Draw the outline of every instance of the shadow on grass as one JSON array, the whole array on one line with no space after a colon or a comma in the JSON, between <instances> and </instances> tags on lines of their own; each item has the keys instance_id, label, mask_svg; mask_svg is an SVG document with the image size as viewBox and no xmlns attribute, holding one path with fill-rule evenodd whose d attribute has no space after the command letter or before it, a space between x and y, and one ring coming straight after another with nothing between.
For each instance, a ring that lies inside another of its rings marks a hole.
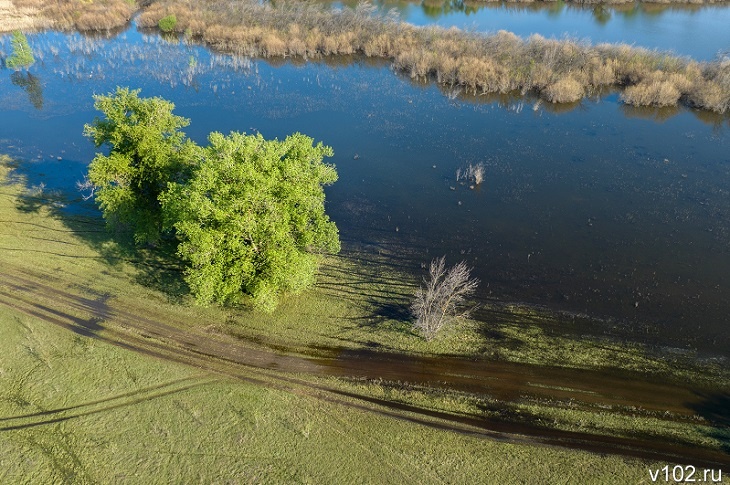
<instances>
[{"instance_id":1,"label":"shadow on grass","mask_svg":"<svg viewBox=\"0 0 730 485\"><path fill-rule=\"evenodd\" d=\"M55 232L66 232L76 237L80 242L93 250L99 256L80 256L71 252L49 252L49 254L70 258L86 258L99 259L111 268L119 268L126 263L133 264L135 272L134 282L165 294L172 303L179 303L190 292L182 277L183 266L176 255L176 242L168 239L155 247L137 247L134 243L131 232L123 230L110 230L92 201L86 200L76 191L47 190L43 185L29 186L25 175L22 171L23 164L14 161L7 164L11 169L8 179L25 186L23 191L15 197L15 206L18 211L25 213L37 213L43 210L48 211L51 217L61 222L66 229L64 230L22 221L13 221L19 224L32 225L34 229ZM33 248L12 248L19 251L33 251Z\"/></svg>"},{"instance_id":2,"label":"shadow on grass","mask_svg":"<svg viewBox=\"0 0 730 485\"><path fill-rule=\"evenodd\" d=\"M73 419L111 411L150 401L182 392L211 383L211 379L194 382L193 378L185 378L158 385L149 387L99 400L86 402L82 404L35 413L4 418L0 418L0 432L31 428L43 425L57 423Z\"/></svg>"},{"instance_id":3,"label":"shadow on grass","mask_svg":"<svg viewBox=\"0 0 730 485\"><path fill-rule=\"evenodd\" d=\"M708 436L719 441L722 450L730 455L730 393L730 392L710 392L699 394L702 399L699 403L694 403L689 406L699 415L704 418L712 429ZM730 456L727 458L730 462Z\"/></svg>"}]
</instances>

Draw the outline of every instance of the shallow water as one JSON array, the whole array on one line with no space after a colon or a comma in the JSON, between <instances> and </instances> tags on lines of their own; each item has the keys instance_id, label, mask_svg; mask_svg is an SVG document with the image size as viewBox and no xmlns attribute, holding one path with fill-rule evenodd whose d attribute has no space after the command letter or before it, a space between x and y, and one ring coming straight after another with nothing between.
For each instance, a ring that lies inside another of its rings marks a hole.
<instances>
[{"instance_id":1,"label":"shallow water","mask_svg":"<svg viewBox=\"0 0 730 485\"><path fill-rule=\"evenodd\" d=\"M82 178L95 149L82 135L83 125L94 118L92 94L110 92L118 85L142 88L142 96L162 96L176 103L176 113L193 120L186 133L202 144L210 131L259 131L267 137L282 137L297 130L333 146L340 180L327 190L327 210L338 224L346 250L381 255L417 277L431 258L445 254L451 264L466 259L482 282L478 298L543 305L569 316L585 314L602 319L579 333L609 334L728 355L730 297L730 140L728 119L679 109L672 112L624 108L614 95L586 102L563 114L536 100L472 97L407 80L380 63L334 61L330 63L267 62L214 55L202 48L141 35L132 29L110 40L51 33L30 36L39 61L26 75L0 69L0 152L21 157L30 184L79 196L73 184ZM472 163L485 164L485 181L472 189L456 181L456 171ZM9 50L7 35L0 49Z\"/></svg>"},{"instance_id":2,"label":"shallow water","mask_svg":"<svg viewBox=\"0 0 730 485\"><path fill-rule=\"evenodd\" d=\"M714 59L717 54L730 54L730 2L705 6L679 5L636 4L608 6L584 6L560 1L531 3L462 1L456 0L427 0L419 1L397 0L374 0L373 5L383 12L395 9L403 20L418 25L439 25L445 27L454 26L481 32L495 32L499 30L507 30L524 37L539 34L545 37L586 39L593 43L626 43L651 49L668 50L700 60ZM358 1L332 2L324 1L337 7L357 5Z\"/></svg>"}]
</instances>

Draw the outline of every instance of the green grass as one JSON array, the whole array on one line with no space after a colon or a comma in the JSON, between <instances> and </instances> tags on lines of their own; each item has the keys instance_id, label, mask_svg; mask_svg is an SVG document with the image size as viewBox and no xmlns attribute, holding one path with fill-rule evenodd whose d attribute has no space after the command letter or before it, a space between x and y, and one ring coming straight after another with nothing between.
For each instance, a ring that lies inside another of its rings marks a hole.
<instances>
[{"instance_id":1,"label":"green grass","mask_svg":"<svg viewBox=\"0 0 730 485\"><path fill-rule=\"evenodd\" d=\"M111 482L184 482L431 483L537 482L634 483L647 479L646 463L551 448L501 443L439 430L324 401L309 386L288 391L259 387L127 351L0 307L0 483ZM484 323L465 321L430 344L410 330L406 308L415 283L399 272L355 256L327 259L317 288L286 300L274 315L255 314L243 309L202 308L192 305L174 261L157 253L133 250L105 231L102 220L63 213L63 205L81 203L39 187L27 188L19 165L5 158L0 186L0 274L42 274L44 283L114 309L128 309L169 324L240 335L245 340L307 353L315 346L382 349L427 354L477 355L533 364L593 368L620 368L711 381L721 387L728 377L716 364L698 366L687 356L687 366L676 370L672 361L656 360L643 346L585 339L561 333L551 315L520 307L494 307L489 334L479 329ZM558 428L588 430L606 434L654 433L658 440L673 436L700 445L715 446L725 438L697 423L675 424L638 412L638 419L601 410L572 409L560 402L519 401L511 402L447 391L441 392L393 383L318 379L337 388L451 413L521 414ZM83 320L93 317L85 310L60 303L54 309Z\"/></svg>"},{"instance_id":2,"label":"green grass","mask_svg":"<svg viewBox=\"0 0 730 485\"><path fill-rule=\"evenodd\" d=\"M501 443L434 429L328 403L309 396L268 389L199 373L190 368L163 362L63 330L30 317L4 310L0 314L0 353L3 357L0 372L0 480L4 483L194 483L487 483L536 483L545 480L564 484L579 479L582 483L637 482L646 478L646 464L550 448Z\"/></svg>"}]
</instances>

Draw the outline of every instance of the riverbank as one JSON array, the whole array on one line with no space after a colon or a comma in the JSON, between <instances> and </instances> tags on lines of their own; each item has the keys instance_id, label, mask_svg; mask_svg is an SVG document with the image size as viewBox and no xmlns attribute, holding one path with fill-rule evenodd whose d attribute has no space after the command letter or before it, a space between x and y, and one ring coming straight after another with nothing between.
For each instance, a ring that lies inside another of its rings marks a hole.
<instances>
[{"instance_id":1,"label":"riverbank","mask_svg":"<svg viewBox=\"0 0 730 485\"><path fill-rule=\"evenodd\" d=\"M288 4L275 8L257 3L197 2L170 2L163 0L153 4L140 15L139 24L144 27L156 27L162 18L173 16L177 19L173 30L220 50L246 56L311 58L357 54L392 61L395 68L415 79L433 79L440 84L463 87L474 93L536 92L548 102L569 103L619 87L625 104L636 106L672 106L681 103L691 107L722 113L730 110L730 60L702 63L664 53L623 45L603 44L594 46L579 41L546 39L536 34L525 40L505 31L490 35L433 27L415 27L391 17L374 15L372 7L362 5L355 9L332 10L312 5Z\"/></svg>"}]
</instances>

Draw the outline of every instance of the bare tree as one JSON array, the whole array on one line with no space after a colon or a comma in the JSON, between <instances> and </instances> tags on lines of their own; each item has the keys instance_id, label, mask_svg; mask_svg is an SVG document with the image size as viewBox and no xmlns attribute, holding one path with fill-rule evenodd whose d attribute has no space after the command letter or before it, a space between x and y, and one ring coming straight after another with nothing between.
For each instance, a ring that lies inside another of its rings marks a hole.
<instances>
[{"instance_id":1,"label":"bare tree","mask_svg":"<svg viewBox=\"0 0 730 485\"><path fill-rule=\"evenodd\" d=\"M466 299L474 293L479 283L478 279L470 277L471 269L463 261L447 270L445 263L445 256L431 261L428 278L424 278L424 284L416 291L415 296L410 308L411 312L416 319L413 325L428 340L432 340L442 327L457 319L466 318L473 308L464 309Z\"/></svg>"}]
</instances>

